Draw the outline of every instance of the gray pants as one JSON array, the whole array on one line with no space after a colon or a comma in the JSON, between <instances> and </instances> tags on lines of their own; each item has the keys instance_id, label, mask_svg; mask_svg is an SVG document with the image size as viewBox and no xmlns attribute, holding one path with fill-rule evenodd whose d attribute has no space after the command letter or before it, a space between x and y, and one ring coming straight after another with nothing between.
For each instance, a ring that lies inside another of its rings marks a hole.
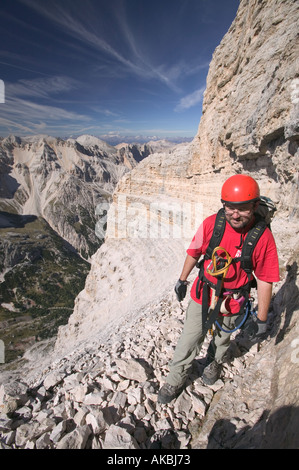
<instances>
[{"instance_id":1,"label":"gray pants","mask_svg":"<svg viewBox=\"0 0 299 470\"><path fill-rule=\"evenodd\" d=\"M183 384L187 377L193 361L198 354L200 350L205 337L203 333L202 314L202 306L191 299L188 305L184 327L176 347L173 358L169 365L170 371L166 379L167 383L175 386ZM229 346L231 333L226 333L217 328L214 334L213 343L215 354L215 360L219 363L223 362L224 356ZM236 320L239 316L236 315L227 317L219 316L217 320L221 326L226 329L233 329Z\"/></svg>"}]
</instances>

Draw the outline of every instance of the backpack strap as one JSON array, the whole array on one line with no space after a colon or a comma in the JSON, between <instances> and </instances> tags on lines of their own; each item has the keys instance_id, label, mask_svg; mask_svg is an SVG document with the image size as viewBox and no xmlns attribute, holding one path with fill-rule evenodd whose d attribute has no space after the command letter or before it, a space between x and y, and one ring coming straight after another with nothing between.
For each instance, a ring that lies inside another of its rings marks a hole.
<instances>
[{"instance_id":1,"label":"backpack strap","mask_svg":"<svg viewBox=\"0 0 299 470\"><path fill-rule=\"evenodd\" d=\"M205 258L206 259L211 259L213 251L217 246L219 246L224 234L226 223L224 208L221 208L217 213L214 227L212 236L210 240L209 245L206 251Z\"/></svg>"},{"instance_id":2,"label":"backpack strap","mask_svg":"<svg viewBox=\"0 0 299 470\"><path fill-rule=\"evenodd\" d=\"M212 258L212 254L215 248L220 245L224 233L226 221L223 206L217 213L212 235L206 252L203 258L195 265L199 269L198 278L196 289L196 296L199 300L199 287L200 281L202 281L204 277L204 261ZM207 301L207 288L204 294L204 305Z\"/></svg>"},{"instance_id":3,"label":"backpack strap","mask_svg":"<svg viewBox=\"0 0 299 470\"><path fill-rule=\"evenodd\" d=\"M196 288L196 297L199 298L199 288L200 282L204 277L204 261L212 258L212 254L215 248L219 246L224 234L226 223L224 208L221 208L217 213L212 235L210 240L209 245L204 256L197 264L199 271L198 280ZM203 298L203 311L206 312L206 316L207 318L208 302L208 287L205 281L204 285Z\"/></svg>"},{"instance_id":4,"label":"backpack strap","mask_svg":"<svg viewBox=\"0 0 299 470\"><path fill-rule=\"evenodd\" d=\"M255 215L257 219L254 226L248 233L243 244L241 257L237 258L233 258L235 262L241 261L241 268L245 271L248 276L248 280L250 280L251 274L253 269L252 260L252 255L256 245L262 235L267 227L267 224L264 219Z\"/></svg>"}]
</instances>

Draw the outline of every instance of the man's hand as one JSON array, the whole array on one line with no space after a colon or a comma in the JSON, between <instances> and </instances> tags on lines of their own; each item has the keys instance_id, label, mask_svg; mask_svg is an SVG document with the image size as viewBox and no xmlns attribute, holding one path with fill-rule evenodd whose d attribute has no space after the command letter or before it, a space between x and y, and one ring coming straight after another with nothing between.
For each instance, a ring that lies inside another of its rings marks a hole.
<instances>
[{"instance_id":1,"label":"man's hand","mask_svg":"<svg viewBox=\"0 0 299 470\"><path fill-rule=\"evenodd\" d=\"M180 302L185 298L187 290L188 281L183 281L179 279L176 284L174 289L178 300Z\"/></svg>"},{"instance_id":2,"label":"man's hand","mask_svg":"<svg viewBox=\"0 0 299 470\"><path fill-rule=\"evenodd\" d=\"M250 315L250 317L246 322L243 330L246 336L251 340L259 339L266 333L267 327L266 321L262 321L257 318L256 316L252 315Z\"/></svg>"},{"instance_id":3,"label":"man's hand","mask_svg":"<svg viewBox=\"0 0 299 470\"><path fill-rule=\"evenodd\" d=\"M174 288L178 301L180 302L185 298L187 290L187 286L189 283L187 279L190 273L195 266L198 260L197 258L194 258L187 254L184 264L182 272L180 276L180 278Z\"/></svg>"}]
</instances>

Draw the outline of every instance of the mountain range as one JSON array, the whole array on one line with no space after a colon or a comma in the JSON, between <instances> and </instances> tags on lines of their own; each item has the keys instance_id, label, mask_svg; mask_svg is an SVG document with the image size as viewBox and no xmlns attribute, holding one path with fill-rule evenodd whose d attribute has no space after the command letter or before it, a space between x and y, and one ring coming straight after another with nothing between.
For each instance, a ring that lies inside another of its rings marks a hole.
<instances>
[{"instance_id":1,"label":"mountain range","mask_svg":"<svg viewBox=\"0 0 299 470\"><path fill-rule=\"evenodd\" d=\"M122 144L114 147L93 136L83 135L75 139L64 140L42 135L27 137L9 136L0 140L0 282L0 328L6 344L7 360L15 358L38 339L55 334L59 325L65 323L72 310L75 297L83 288L91 257L103 242L104 230L100 236L96 229L97 221L101 215L97 209L102 204L109 207L114 189L122 176L155 150L171 148L172 144L165 141L142 144Z\"/></svg>"}]
</instances>

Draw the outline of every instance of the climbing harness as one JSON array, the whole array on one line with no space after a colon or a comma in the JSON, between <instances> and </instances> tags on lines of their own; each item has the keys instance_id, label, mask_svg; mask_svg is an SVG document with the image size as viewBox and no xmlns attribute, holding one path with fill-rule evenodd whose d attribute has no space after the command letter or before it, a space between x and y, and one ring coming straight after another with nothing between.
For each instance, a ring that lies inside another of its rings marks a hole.
<instances>
[{"instance_id":1,"label":"climbing harness","mask_svg":"<svg viewBox=\"0 0 299 470\"><path fill-rule=\"evenodd\" d=\"M252 308L252 301L249 299L247 302L245 309L245 312L242 319L241 320L233 329L226 329L221 326L218 321L217 319L215 322L215 323L220 330L226 333L228 333L230 334L242 328L246 321L249 315L253 315L256 317L257 317L257 313L255 308Z\"/></svg>"},{"instance_id":2,"label":"climbing harness","mask_svg":"<svg viewBox=\"0 0 299 470\"><path fill-rule=\"evenodd\" d=\"M212 258L207 268L207 273L215 277L220 277L221 283L218 290L217 290L220 296L223 286L224 280L227 274L230 265L232 261L232 259L226 250L219 246L214 248L211 258ZM219 296L217 297L214 289L212 289L211 309L214 309L219 299ZM218 255L218 252L225 253L226 258ZM209 329L211 335L213 331L211 326Z\"/></svg>"}]
</instances>

